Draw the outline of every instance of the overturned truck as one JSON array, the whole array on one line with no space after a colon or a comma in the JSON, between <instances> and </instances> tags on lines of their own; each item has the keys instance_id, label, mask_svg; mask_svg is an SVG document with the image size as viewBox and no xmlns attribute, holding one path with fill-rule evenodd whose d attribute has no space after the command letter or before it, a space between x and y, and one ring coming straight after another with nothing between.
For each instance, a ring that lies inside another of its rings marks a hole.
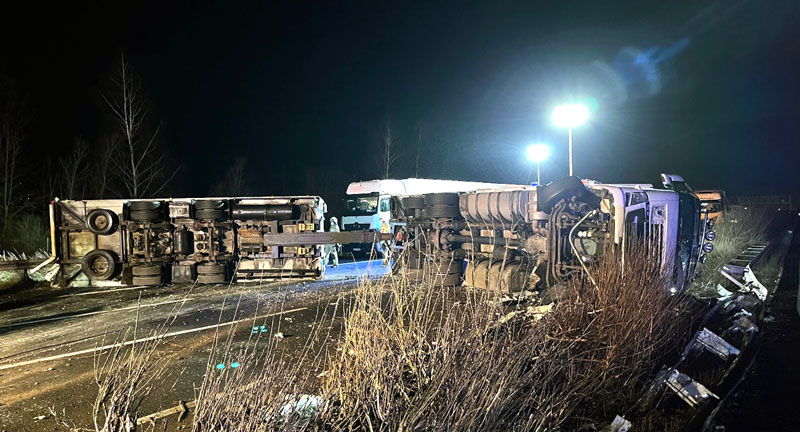
<instances>
[{"instance_id":1,"label":"overturned truck","mask_svg":"<svg viewBox=\"0 0 800 432\"><path fill-rule=\"evenodd\" d=\"M650 184L605 184L568 177L540 187L523 186L452 193L438 193L401 197L394 216L399 230L397 236L405 250L396 266L411 277L419 277L430 267L437 281L444 285L460 284L499 291L506 294L541 291L562 283L581 271L590 277L588 265L611 247L621 249L624 264L625 252L637 245L645 248L671 277L671 290L682 291L694 276L697 266L713 248L713 225L701 211L700 202L680 176L662 174L663 187L658 189Z\"/></svg>"},{"instance_id":2,"label":"overturned truck","mask_svg":"<svg viewBox=\"0 0 800 432\"><path fill-rule=\"evenodd\" d=\"M50 207L52 261L56 264L47 277L60 285L87 283L97 285L158 285L170 282L222 283L234 280L241 282L257 281L269 278L320 278L325 270L322 246L328 244L377 241L381 234L365 231L342 233L324 233L325 201L315 196L102 200L54 200Z\"/></svg>"}]
</instances>

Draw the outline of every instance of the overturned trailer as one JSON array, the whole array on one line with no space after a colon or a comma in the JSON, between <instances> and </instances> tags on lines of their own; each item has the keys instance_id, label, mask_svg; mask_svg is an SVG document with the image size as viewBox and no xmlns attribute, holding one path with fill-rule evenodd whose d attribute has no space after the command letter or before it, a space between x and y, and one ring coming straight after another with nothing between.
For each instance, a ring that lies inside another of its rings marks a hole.
<instances>
[{"instance_id":1,"label":"overturned trailer","mask_svg":"<svg viewBox=\"0 0 800 432\"><path fill-rule=\"evenodd\" d=\"M356 232L341 234L324 232L325 201L318 196L287 196L283 197L250 197L108 200L54 200L50 207L52 257L48 260L57 264L47 276L57 284L67 285L80 283L126 285L157 285L170 282L222 283L233 280L244 282L275 278L320 278L325 270L322 245L358 241L376 241L380 235L373 232Z\"/></svg>"},{"instance_id":2,"label":"overturned trailer","mask_svg":"<svg viewBox=\"0 0 800 432\"><path fill-rule=\"evenodd\" d=\"M699 201L680 176L664 174L662 190L648 184L605 184L569 177L541 187L523 186L455 193L435 193L401 198L395 215L403 232L396 237L405 240L403 258L398 265L410 274L422 274L423 268L432 267L439 282L445 285L465 284L469 286L492 289L508 294L542 290L563 283L578 272L589 274L588 265L612 246L622 251L623 267L625 252L637 245L644 246L671 276L673 291L683 290L694 277L697 264L714 248L710 241L716 237L701 210Z\"/></svg>"}]
</instances>

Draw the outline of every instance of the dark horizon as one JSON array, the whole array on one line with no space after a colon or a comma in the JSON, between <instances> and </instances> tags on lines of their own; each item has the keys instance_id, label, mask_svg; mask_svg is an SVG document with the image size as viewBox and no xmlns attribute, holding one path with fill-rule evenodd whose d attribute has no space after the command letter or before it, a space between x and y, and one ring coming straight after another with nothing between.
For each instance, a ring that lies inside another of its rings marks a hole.
<instances>
[{"instance_id":1,"label":"dark horizon","mask_svg":"<svg viewBox=\"0 0 800 432\"><path fill-rule=\"evenodd\" d=\"M419 141L419 177L523 183L531 169L523 154L528 143L546 141L554 153L542 166L543 181L567 175L567 133L551 125L549 112L557 103L577 98L594 98L598 106L589 123L575 130L575 168L580 177L616 182L657 182L659 172L680 173L695 188L726 188L730 194L795 193L800 188L797 101L800 70L800 7L789 1L762 4L746 2L621 3L610 7L581 1L549 6L516 3L411 5L333 4L234 5L147 4L127 13L115 4L14 11L14 21L2 31L3 49L0 72L14 79L35 110L27 132L26 157L35 164L40 154L63 155L77 135L96 142L108 130L99 92L122 52L140 77L162 127L161 145L182 168L169 189L171 195L205 195L237 158L246 158L248 179L255 194L316 194L338 201L348 182L378 177L374 162L379 132L389 121L403 150L393 177L414 177Z\"/></svg>"}]
</instances>

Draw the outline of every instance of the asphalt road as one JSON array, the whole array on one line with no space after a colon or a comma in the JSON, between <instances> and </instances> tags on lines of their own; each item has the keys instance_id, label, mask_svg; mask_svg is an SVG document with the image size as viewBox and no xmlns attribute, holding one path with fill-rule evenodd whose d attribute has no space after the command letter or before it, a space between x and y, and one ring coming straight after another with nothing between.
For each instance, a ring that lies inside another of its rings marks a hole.
<instances>
[{"instance_id":1,"label":"asphalt road","mask_svg":"<svg viewBox=\"0 0 800 432\"><path fill-rule=\"evenodd\" d=\"M173 407L180 401L191 401L205 374L216 332L232 332L241 341L250 337L254 326L266 325L260 337L281 333L284 337L279 340L289 350L302 348L313 324L325 310L333 310L344 294L363 277L378 277L387 271L378 261L342 264L336 269L329 268L322 280L299 282L278 281L253 284L213 285L176 285L153 288L89 288L58 290L42 285L3 296L0 307L0 431L24 431L63 430L63 422L75 427L89 427L91 423L91 407L97 394L94 372L96 359L118 342L147 339L168 322L167 337L159 349L161 358L168 364L160 383L144 401L141 412L145 414ZM137 332L123 335L120 330L135 328ZM173 421L170 430L180 425ZM60 415L50 415L51 408Z\"/></svg>"}]
</instances>

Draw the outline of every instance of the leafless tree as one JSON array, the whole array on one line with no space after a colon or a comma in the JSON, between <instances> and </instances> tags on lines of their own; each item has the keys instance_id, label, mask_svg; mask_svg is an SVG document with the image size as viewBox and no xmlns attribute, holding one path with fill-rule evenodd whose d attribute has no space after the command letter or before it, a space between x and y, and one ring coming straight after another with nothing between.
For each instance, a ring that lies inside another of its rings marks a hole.
<instances>
[{"instance_id":1,"label":"leafless tree","mask_svg":"<svg viewBox=\"0 0 800 432\"><path fill-rule=\"evenodd\" d=\"M211 190L211 195L222 196L239 196L246 195L249 191L249 186L245 176L246 166L246 158L237 158L226 173L225 177L222 182L215 185Z\"/></svg>"},{"instance_id":2,"label":"leafless tree","mask_svg":"<svg viewBox=\"0 0 800 432\"><path fill-rule=\"evenodd\" d=\"M391 122L387 121L384 129L380 136L379 144L380 146L379 160L380 174L379 172L380 178L389 179L393 168L400 156L399 150L397 146L397 141L393 130L391 126Z\"/></svg>"},{"instance_id":3,"label":"leafless tree","mask_svg":"<svg viewBox=\"0 0 800 432\"><path fill-rule=\"evenodd\" d=\"M73 199L83 198L84 186L83 179L84 181L84 168L89 152L89 144L87 140L82 137L77 137L74 141L74 143L69 154L60 160L61 170L61 182L63 186L64 198Z\"/></svg>"},{"instance_id":4,"label":"leafless tree","mask_svg":"<svg viewBox=\"0 0 800 432\"><path fill-rule=\"evenodd\" d=\"M112 79L113 91L109 93L102 93L101 96L108 106L121 131L122 139L116 156L111 160L129 197L134 198L156 194L161 191L177 172L177 168L168 176L164 176L165 164L165 154L157 147L157 142L160 126L151 132L147 128L149 121L150 108L144 97L140 81L131 70L123 55L116 74Z\"/></svg>"},{"instance_id":5,"label":"leafless tree","mask_svg":"<svg viewBox=\"0 0 800 432\"><path fill-rule=\"evenodd\" d=\"M5 233L8 219L22 209L20 203L22 199L20 192L22 172L20 168L20 155L24 138L24 129L29 119L28 101L16 91L12 83L8 80L3 80L0 84L0 212L2 212L2 232Z\"/></svg>"},{"instance_id":6,"label":"leafless tree","mask_svg":"<svg viewBox=\"0 0 800 432\"><path fill-rule=\"evenodd\" d=\"M106 197L111 185L113 162L115 155L115 149L120 148L120 136L115 134L105 136L99 144L96 154L95 167L94 173L96 173L93 184L93 192L96 198L101 199Z\"/></svg>"}]
</instances>

